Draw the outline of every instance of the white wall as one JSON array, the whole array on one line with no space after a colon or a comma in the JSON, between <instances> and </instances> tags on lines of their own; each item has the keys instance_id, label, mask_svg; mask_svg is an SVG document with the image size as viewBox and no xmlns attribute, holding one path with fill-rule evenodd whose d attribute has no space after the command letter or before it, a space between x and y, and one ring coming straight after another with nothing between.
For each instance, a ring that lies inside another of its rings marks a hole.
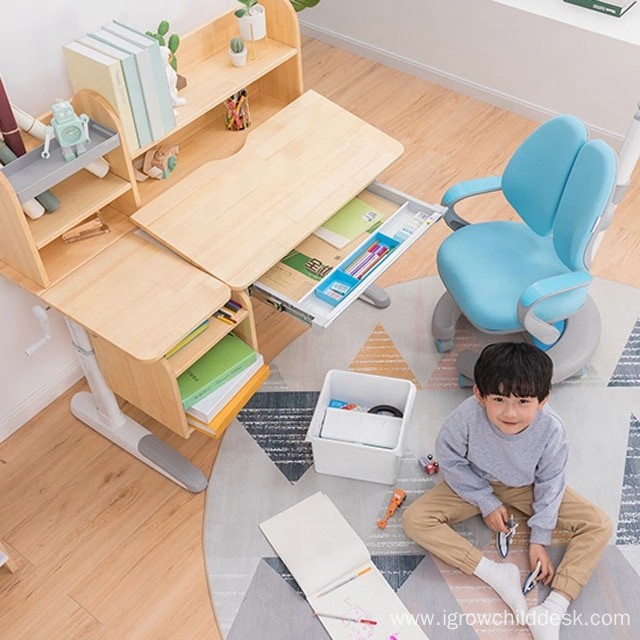
<instances>
[{"instance_id":1,"label":"white wall","mask_svg":"<svg viewBox=\"0 0 640 640\"><path fill-rule=\"evenodd\" d=\"M389 65L535 119L541 120L555 113L572 113L584 119L593 130L615 142L622 137L634 113L640 93L638 74L640 67L640 6L634 7L625 17L616 18L554 0L322 0L318 6L300 15L303 32Z\"/></svg>"},{"instance_id":2,"label":"white wall","mask_svg":"<svg viewBox=\"0 0 640 640\"><path fill-rule=\"evenodd\" d=\"M162 19L170 20L172 32L184 34L235 5L234 0L113 0L98 2L86 2L66 0L17 0L3 3L3 27L0 39L0 73L10 98L14 103L30 113L39 114L45 112L56 98L69 96L72 92L67 80L60 46L114 19L118 19L144 30L154 30ZM37 322L31 313L31 307L39 301L0 276L0 442L53 400L82 375L63 322L59 315L51 311L53 339L31 357L25 356L24 349L42 336Z\"/></svg>"}]
</instances>

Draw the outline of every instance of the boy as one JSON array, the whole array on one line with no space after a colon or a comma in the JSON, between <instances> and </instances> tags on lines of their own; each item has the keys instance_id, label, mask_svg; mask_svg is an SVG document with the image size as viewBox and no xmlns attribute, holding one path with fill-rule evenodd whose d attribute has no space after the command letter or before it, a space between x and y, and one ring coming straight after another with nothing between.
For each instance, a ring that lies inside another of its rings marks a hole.
<instances>
[{"instance_id":1,"label":"boy","mask_svg":"<svg viewBox=\"0 0 640 640\"><path fill-rule=\"evenodd\" d=\"M605 513L564 485L568 448L565 426L559 416L547 406L552 374L552 361L543 351L527 343L502 342L487 346L480 355L474 370L474 395L465 401L445 419L436 442L436 454L445 480L410 505L403 515L403 526L408 536L442 560L466 573L475 575L491 586L516 614L519 622L527 621L535 640L558 639L562 619L569 605L589 579L611 535L611 525ZM449 526L481 513L491 531L507 533L510 506L526 514L531 532L528 558L532 570L540 560L542 567L539 580L553 589L545 601L527 613L519 570L514 564L493 562ZM545 548L557 523L572 536L556 572Z\"/></svg>"}]
</instances>

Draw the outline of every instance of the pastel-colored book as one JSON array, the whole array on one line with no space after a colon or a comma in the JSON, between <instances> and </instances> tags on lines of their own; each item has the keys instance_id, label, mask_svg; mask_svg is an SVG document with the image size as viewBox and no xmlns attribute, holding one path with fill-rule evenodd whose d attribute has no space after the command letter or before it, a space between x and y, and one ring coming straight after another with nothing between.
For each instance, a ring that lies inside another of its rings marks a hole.
<instances>
[{"instance_id":1,"label":"pastel-colored book","mask_svg":"<svg viewBox=\"0 0 640 640\"><path fill-rule=\"evenodd\" d=\"M371 233L384 221L384 215L359 198L355 197L343 207L313 233L336 248L341 249L357 237L365 232Z\"/></svg>"},{"instance_id":2,"label":"pastel-colored book","mask_svg":"<svg viewBox=\"0 0 640 640\"><path fill-rule=\"evenodd\" d=\"M126 24L114 20L103 28L120 37L147 50L155 83L161 119L166 133L172 132L176 125L176 121L165 68L166 62L163 58L158 41Z\"/></svg>"},{"instance_id":3,"label":"pastel-colored book","mask_svg":"<svg viewBox=\"0 0 640 640\"><path fill-rule=\"evenodd\" d=\"M142 47L128 41L104 28L99 31L89 33L89 36L99 41L117 48L131 55L135 61L140 80L144 102L153 140L157 140L163 137L166 132L160 114L159 97L148 51Z\"/></svg>"},{"instance_id":4,"label":"pastel-colored book","mask_svg":"<svg viewBox=\"0 0 640 640\"><path fill-rule=\"evenodd\" d=\"M74 92L84 89L90 89L95 91L105 98L117 114L121 122L127 147L131 152L139 147L134 120L129 101L126 84L122 68L119 61L82 44L75 42L63 46L63 53L69 78Z\"/></svg>"},{"instance_id":5,"label":"pastel-colored book","mask_svg":"<svg viewBox=\"0 0 640 640\"><path fill-rule=\"evenodd\" d=\"M367 547L329 497L318 492L261 523L260 528L273 548L280 557L304 593L310 605L333 640L343 640L360 637L376 640L387 640L394 637L404 640L428 640L426 636L387 581L373 563ZM366 626L361 628L354 622L344 623L354 618L368 620ZM360 628L362 635L353 633Z\"/></svg>"},{"instance_id":6,"label":"pastel-colored book","mask_svg":"<svg viewBox=\"0 0 640 640\"><path fill-rule=\"evenodd\" d=\"M0 78L0 133L6 144L17 157L21 156L25 154L26 150L17 125L14 114L1 77Z\"/></svg>"},{"instance_id":7,"label":"pastel-colored book","mask_svg":"<svg viewBox=\"0 0 640 640\"><path fill-rule=\"evenodd\" d=\"M139 146L144 147L150 144L153 140L146 109L142 87L135 59L132 55L118 48L96 39L90 35L77 39L78 42L93 49L120 61L124 76L127 92L136 130Z\"/></svg>"},{"instance_id":8,"label":"pastel-colored book","mask_svg":"<svg viewBox=\"0 0 640 640\"><path fill-rule=\"evenodd\" d=\"M178 377L177 381L184 408L188 410L199 400L221 386L230 379L248 367L256 361L257 355L253 349L234 334L228 334Z\"/></svg>"},{"instance_id":9,"label":"pastel-colored book","mask_svg":"<svg viewBox=\"0 0 640 640\"><path fill-rule=\"evenodd\" d=\"M199 335L204 332L208 328L209 320L207 319L199 325L166 353L164 357L169 358L174 355L183 348L195 339Z\"/></svg>"},{"instance_id":10,"label":"pastel-colored book","mask_svg":"<svg viewBox=\"0 0 640 640\"><path fill-rule=\"evenodd\" d=\"M222 385L198 401L187 410L187 417L188 421L192 420L196 422L196 426L207 425L214 419L218 413L224 406L251 377L265 364L262 355L257 354L255 362Z\"/></svg>"}]
</instances>

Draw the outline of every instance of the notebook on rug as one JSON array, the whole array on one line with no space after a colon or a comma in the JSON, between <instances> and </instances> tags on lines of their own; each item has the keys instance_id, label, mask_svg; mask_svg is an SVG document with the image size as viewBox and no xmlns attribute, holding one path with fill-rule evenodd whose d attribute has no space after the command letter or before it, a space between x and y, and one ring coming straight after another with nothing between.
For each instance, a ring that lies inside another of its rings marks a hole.
<instances>
[{"instance_id":1,"label":"notebook on rug","mask_svg":"<svg viewBox=\"0 0 640 640\"><path fill-rule=\"evenodd\" d=\"M260 524L260 528L302 589L310 605L333 640L349 640L357 630L366 631L368 640L387 640L400 632L402 640L426 640L426 636L372 561L367 547L326 494L318 492Z\"/></svg>"}]
</instances>

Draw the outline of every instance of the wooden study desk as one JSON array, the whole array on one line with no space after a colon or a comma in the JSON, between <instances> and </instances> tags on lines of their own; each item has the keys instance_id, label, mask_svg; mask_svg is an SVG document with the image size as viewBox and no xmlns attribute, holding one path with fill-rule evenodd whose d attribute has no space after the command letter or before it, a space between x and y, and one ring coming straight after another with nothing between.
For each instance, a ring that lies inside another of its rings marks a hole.
<instances>
[{"instance_id":1,"label":"wooden study desk","mask_svg":"<svg viewBox=\"0 0 640 640\"><path fill-rule=\"evenodd\" d=\"M364 201L383 212L386 218L375 235L391 245L383 264L389 266L419 238L420 231L401 241L392 240L417 215L439 215L437 208L371 183L404 151L400 143L312 90L302 94L299 26L289 0L262 0L267 7L269 40L256 46L256 55L241 70L231 66L226 48L237 27L232 9L183 38L180 61L191 80L184 93L188 101L166 141L181 144L178 166L168 179L137 184L132 167L148 149L129 150L122 144L105 155L112 169L103 181L81 170L64 181L50 185L64 196L60 211L38 220L26 220L15 189L0 171L0 272L64 315L92 392L78 392L71 401L72 414L151 466L193 492L207 486L201 472L121 412L115 393L181 436L188 437L196 426L186 418L176 378L231 331L259 352L250 292L257 282L344 205L365 192ZM321 291L308 291L298 316L326 327L381 274L384 267L374 270L335 307L322 301ZM218 436L267 377L268 367L262 366L202 431ZM255 124L244 134L224 130L224 99L247 86ZM115 112L98 93L79 91L73 98L75 108L123 137L122 126ZM66 245L61 236L99 211L111 230L109 234ZM232 326L211 316L232 297L242 305ZM170 358L165 356L207 318L207 329ZM352 251L361 251L378 238L368 237ZM237 153L238 141L246 135L245 144Z\"/></svg>"}]
</instances>

